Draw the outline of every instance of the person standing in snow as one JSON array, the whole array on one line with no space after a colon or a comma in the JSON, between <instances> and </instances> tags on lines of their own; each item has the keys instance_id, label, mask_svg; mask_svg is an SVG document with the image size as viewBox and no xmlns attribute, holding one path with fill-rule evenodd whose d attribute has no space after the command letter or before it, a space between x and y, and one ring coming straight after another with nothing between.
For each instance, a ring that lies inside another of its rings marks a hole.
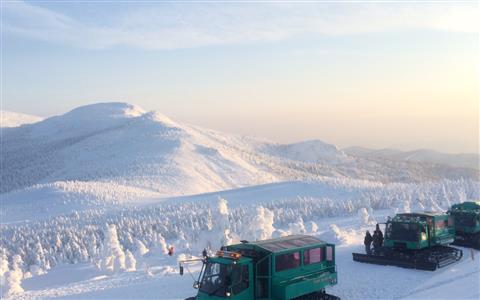
<instances>
[{"instance_id":1,"label":"person standing in snow","mask_svg":"<svg viewBox=\"0 0 480 300\"><path fill-rule=\"evenodd\" d=\"M366 234L364 240L365 250L367 255L371 255L371 243L372 245L373 238L369 231L367 229Z\"/></svg>"},{"instance_id":2,"label":"person standing in snow","mask_svg":"<svg viewBox=\"0 0 480 300\"><path fill-rule=\"evenodd\" d=\"M380 229L379 224L376 224L376 228L373 235L373 246L375 251L379 251L377 250L382 247L383 243L383 234L381 230Z\"/></svg>"},{"instance_id":3,"label":"person standing in snow","mask_svg":"<svg viewBox=\"0 0 480 300\"><path fill-rule=\"evenodd\" d=\"M174 252L174 248L172 244L168 249L168 254L169 256L173 256Z\"/></svg>"}]
</instances>

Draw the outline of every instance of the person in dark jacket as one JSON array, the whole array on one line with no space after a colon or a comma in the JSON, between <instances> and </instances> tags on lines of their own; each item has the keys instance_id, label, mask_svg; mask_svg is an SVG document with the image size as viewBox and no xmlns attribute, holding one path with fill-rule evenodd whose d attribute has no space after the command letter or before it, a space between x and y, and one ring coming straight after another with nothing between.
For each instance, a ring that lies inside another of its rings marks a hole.
<instances>
[{"instance_id":1,"label":"person in dark jacket","mask_svg":"<svg viewBox=\"0 0 480 300\"><path fill-rule=\"evenodd\" d=\"M382 247L383 243L383 234L381 230L380 229L379 224L377 224L373 236L373 246L375 251Z\"/></svg>"},{"instance_id":2,"label":"person in dark jacket","mask_svg":"<svg viewBox=\"0 0 480 300\"><path fill-rule=\"evenodd\" d=\"M373 238L369 231L367 229L366 234L364 239L365 251L367 255L370 255L371 253L371 243L372 245Z\"/></svg>"}]
</instances>

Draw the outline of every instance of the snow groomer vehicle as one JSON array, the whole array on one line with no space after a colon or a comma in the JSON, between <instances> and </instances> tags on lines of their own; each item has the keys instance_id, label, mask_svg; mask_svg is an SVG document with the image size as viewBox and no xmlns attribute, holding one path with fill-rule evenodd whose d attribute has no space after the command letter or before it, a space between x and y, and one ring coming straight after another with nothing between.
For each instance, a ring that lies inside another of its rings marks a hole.
<instances>
[{"instance_id":1,"label":"snow groomer vehicle","mask_svg":"<svg viewBox=\"0 0 480 300\"><path fill-rule=\"evenodd\" d=\"M463 254L462 250L448 246L455 240L455 229L452 217L445 213L425 212L417 213L401 213L392 218L389 217L385 227L385 238L381 247L374 249L371 254L353 253L353 261L383 265L389 265L416 269L433 271L453 263L461 259Z\"/></svg>"},{"instance_id":2,"label":"snow groomer vehicle","mask_svg":"<svg viewBox=\"0 0 480 300\"><path fill-rule=\"evenodd\" d=\"M456 245L470 247L475 248L480 250L480 201L475 202L465 202L458 204L453 205L448 212L454 221L455 233L455 240L453 244Z\"/></svg>"},{"instance_id":3,"label":"snow groomer vehicle","mask_svg":"<svg viewBox=\"0 0 480 300\"><path fill-rule=\"evenodd\" d=\"M315 237L304 235L292 235L279 238L253 242L243 241L239 244L231 245L224 247L213 256L206 256L201 260L203 264L198 280L194 284L194 288L198 288L198 294L190 299L225 299L244 300L260 299L283 300L291 299L300 300L314 299L339 300L340 298L326 293L326 288L335 285L337 281L337 274L335 262L335 245L327 243ZM183 274L184 264L191 262L187 260L180 263L180 274Z\"/></svg>"}]
</instances>

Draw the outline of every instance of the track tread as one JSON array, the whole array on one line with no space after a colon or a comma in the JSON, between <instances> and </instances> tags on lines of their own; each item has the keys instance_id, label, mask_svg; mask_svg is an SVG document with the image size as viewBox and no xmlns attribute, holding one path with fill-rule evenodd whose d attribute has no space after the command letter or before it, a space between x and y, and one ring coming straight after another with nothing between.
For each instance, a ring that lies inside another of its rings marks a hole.
<instances>
[{"instance_id":1,"label":"track tread","mask_svg":"<svg viewBox=\"0 0 480 300\"><path fill-rule=\"evenodd\" d=\"M407 268L431 271L435 271L437 268L441 268L456 262L462 258L463 254L462 250L456 248L445 246L437 246L416 252L410 251L400 251L387 248L382 248L375 254L370 255L359 253L352 253L353 261L383 265L389 265Z\"/></svg>"}]
</instances>

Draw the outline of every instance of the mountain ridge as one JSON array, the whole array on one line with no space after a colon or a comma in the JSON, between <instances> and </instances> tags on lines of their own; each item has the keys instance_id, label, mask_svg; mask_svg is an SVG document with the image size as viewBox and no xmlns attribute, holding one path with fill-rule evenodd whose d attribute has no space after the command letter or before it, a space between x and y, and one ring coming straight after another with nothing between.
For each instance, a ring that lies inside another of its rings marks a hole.
<instances>
[{"instance_id":1,"label":"mountain ridge","mask_svg":"<svg viewBox=\"0 0 480 300\"><path fill-rule=\"evenodd\" d=\"M5 128L2 143L4 154L1 158L5 170L2 174L2 186L0 192L4 193L68 182L83 182L95 187L111 183L146 194L152 193L162 197L196 194L275 182L297 180L317 180L325 177L342 178L380 182L408 182L466 178L478 179L478 171L445 165L367 157L351 154L323 141L317 140L288 144L279 144L259 138L225 133L192 125L177 122L157 112L148 112L132 104L115 102L93 104L77 108L64 114L46 119L37 123L14 128ZM96 192L100 195L105 192L100 190Z\"/></svg>"},{"instance_id":2,"label":"mountain ridge","mask_svg":"<svg viewBox=\"0 0 480 300\"><path fill-rule=\"evenodd\" d=\"M416 162L424 162L449 165L455 167L462 167L467 168L480 169L480 155L473 153L455 153L457 154L445 153L430 149L417 149L405 151L387 148L381 149L373 149L354 146L342 149L346 153L353 155L365 157L371 157L373 156L382 157L394 160L400 160Z\"/></svg>"}]
</instances>

